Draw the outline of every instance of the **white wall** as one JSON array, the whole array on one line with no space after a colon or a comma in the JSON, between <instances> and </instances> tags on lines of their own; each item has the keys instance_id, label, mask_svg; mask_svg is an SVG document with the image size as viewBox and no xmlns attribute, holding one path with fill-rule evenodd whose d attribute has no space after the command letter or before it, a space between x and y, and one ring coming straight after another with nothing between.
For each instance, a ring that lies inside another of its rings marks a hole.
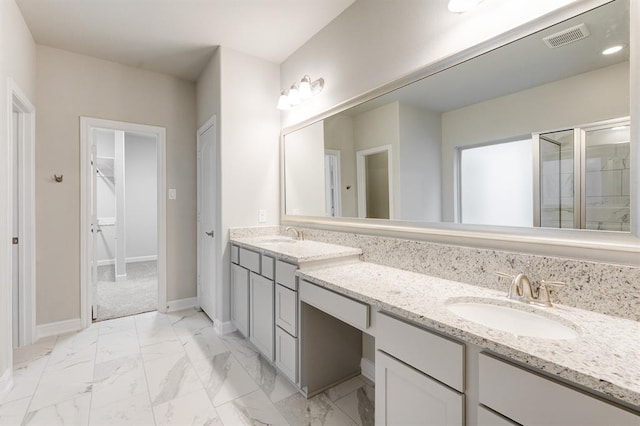
<instances>
[{"instance_id":1,"label":"white wall","mask_svg":"<svg viewBox=\"0 0 640 426\"><path fill-rule=\"evenodd\" d=\"M7 78L13 79L33 104L36 105L36 46L29 30L14 0L0 0L0 242L0 394L4 388L3 378L7 378L10 371L11 349L12 345L10 320L11 316L11 299L8 294L11 284L11 265L9 258L12 249L11 244L11 226L9 213L12 209L12 204L9 198L10 188L8 183L11 172L8 133L10 123L8 119L10 113L7 109Z\"/></svg>"},{"instance_id":2,"label":"white wall","mask_svg":"<svg viewBox=\"0 0 640 426\"><path fill-rule=\"evenodd\" d=\"M528 135L533 131L549 131L629 115L629 62L625 62L614 65L476 104L442 114L442 161L443 221L453 221L453 200L454 188L453 179L454 147L466 146Z\"/></svg>"},{"instance_id":3,"label":"white wall","mask_svg":"<svg viewBox=\"0 0 640 426\"><path fill-rule=\"evenodd\" d=\"M325 145L324 124L320 121L290 134L285 139L284 147L285 159L285 191L286 195L285 206L287 214L309 216L325 216L325 188L324 149Z\"/></svg>"},{"instance_id":4,"label":"white wall","mask_svg":"<svg viewBox=\"0 0 640 426\"><path fill-rule=\"evenodd\" d=\"M147 258L157 256L157 165L156 142L155 137L147 137L140 135L125 133L125 170L126 242L125 255L127 260L134 260L138 258Z\"/></svg>"},{"instance_id":5,"label":"white wall","mask_svg":"<svg viewBox=\"0 0 640 426\"><path fill-rule=\"evenodd\" d=\"M354 126L352 117L345 114L339 114L324 120L325 148L340 151L341 206L343 217L357 217L357 199L356 160L354 146Z\"/></svg>"},{"instance_id":6,"label":"white wall","mask_svg":"<svg viewBox=\"0 0 640 426\"><path fill-rule=\"evenodd\" d=\"M229 281L230 277L228 241L228 228L233 227L258 225L258 213L260 209L266 210L266 221L263 225L274 225L279 223L280 208L279 173L279 113L275 106L279 89L279 69L278 65L220 46L199 79L197 86L198 124L203 124L213 113L218 117L219 183L220 237L218 241L218 257L216 261L216 321L229 321Z\"/></svg>"},{"instance_id":7,"label":"white wall","mask_svg":"<svg viewBox=\"0 0 640 426\"><path fill-rule=\"evenodd\" d=\"M441 212L441 176L440 157L441 134L440 114L405 104L400 102L399 109L399 194L400 212L398 219L410 221L433 222L440 222Z\"/></svg>"},{"instance_id":8,"label":"white wall","mask_svg":"<svg viewBox=\"0 0 640 426\"><path fill-rule=\"evenodd\" d=\"M166 127L167 137L167 187L177 189L177 200L167 202L167 301L196 296L196 133L196 101L195 84L169 76L44 46L37 46L37 75L38 105L36 164L37 240L37 323L42 324L80 317L79 214L80 210L79 117L85 116ZM61 184L51 184L50 175L64 173L65 181ZM60 242L65 242L65 250L60 250Z\"/></svg>"},{"instance_id":9,"label":"white wall","mask_svg":"<svg viewBox=\"0 0 640 426\"><path fill-rule=\"evenodd\" d=\"M446 9L447 1L405 0L401 1L363 0L357 1L289 57L281 66L281 88L288 87L307 73L313 78L324 77L326 84L323 93L311 101L282 114L282 123L284 127L300 122L361 94L394 80L426 65L487 40L572 2L574 0L537 0L486 1L473 11L463 14L451 14Z\"/></svg>"},{"instance_id":10,"label":"white wall","mask_svg":"<svg viewBox=\"0 0 640 426\"><path fill-rule=\"evenodd\" d=\"M393 197L393 212L390 211L391 220L401 216L399 182L399 152L400 148L399 133L399 102L392 102L354 116L354 149L357 155L358 151L387 145L391 145L391 169L390 174L392 179Z\"/></svg>"}]
</instances>

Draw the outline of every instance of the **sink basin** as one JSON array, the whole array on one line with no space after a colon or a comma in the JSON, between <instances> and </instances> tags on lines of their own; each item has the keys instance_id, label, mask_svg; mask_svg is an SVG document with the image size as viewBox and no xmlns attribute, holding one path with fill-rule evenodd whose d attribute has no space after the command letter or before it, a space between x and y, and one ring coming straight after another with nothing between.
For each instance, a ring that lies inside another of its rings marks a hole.
<instances>
[{"instance_id":1,"label":"sink basin","mask_svg":"<svg viewBox=\"0 0 640 426\"><path fill-rule=\"evenodd\" d=\"M523 336L555 340L575 339L579 336L578 332L569 326L561 322L536 313L500 305L483 302L457 302L447 305L448 309L455 314L469 321L477 323L486 327L511 333L517 336Z\"/></svg>"},{"instance_id":2,"label":"sink basin","mask_svg":"<svg viewBox=\"0 0 640 426\"><path fill-rule=\"evenodd\" d=\"M285 237L276 237L268 239L267 239L261 242L264 244L278 244L295 243L297 240L291 238Z\"/></svg>"}]
</instances>

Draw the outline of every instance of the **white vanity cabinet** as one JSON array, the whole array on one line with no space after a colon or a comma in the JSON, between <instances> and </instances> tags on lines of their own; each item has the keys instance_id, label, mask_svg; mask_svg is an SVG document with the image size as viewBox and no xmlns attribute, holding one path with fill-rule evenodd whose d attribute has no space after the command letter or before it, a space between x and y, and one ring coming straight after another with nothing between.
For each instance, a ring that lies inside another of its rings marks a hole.
<instances>
[{"instance_id":1,"label":"white vanity cabinet","mask_svg":"<svg viewBox=\"0 0 640 426\"><path fill-rule=\"evenodd\" d=\"M376 352L375 425L423 424L464 426L464 357L465 345L381 313L377 317Z\"/></svg>"},{"instance_id":2,"label":"white vanity cabinet","mask_svg":"<svg viewBox=\"0 0 640 426\"><path fill-rule=\"evenodd\" d=\"M597 426L606 425L627 426L640 426L640 416L610 403L507 362L482 352L479 356L479 402L517 423L525 425L549 425L553 424L564 425Z\"/></svg>"},{"instance_id":3,"label":"white vanity cabinet","mask_svg":"<svg viewBox=\"0 0 640 426\"><path fill-rule=\"evenodd\" d=\"M294 383L298 383L298 290L297 279L295 275L298 266L280 260L276 260L275 265L275 312L276 334L275 362L277 367Z\"/></svg>"},{"instance_id":4,"label":"white vanity cabinet","mask_svg":"<svg viewBox=\"0 0 640 426\"><path fill-rule=\"evenodd\" d=\"M240 333L247 337L249 334L249 271L237 264L231 263L231 286L230 291L231 305L230 314L232 323Z\"/></svg>"},{"instance_id":5,"label":"white vanity cabinet","mask_svg":"<svg viewBox=\"0 0 640 426\"><path fill-rule=\"evenodd\" d=\"M275 335L274 312L274 282L264 277L252 272L250 275L250 308L249 321L250 325L249 334L249 339L263 354L270 361L274 361L274 343Z\"/></svg>"}]
</instances>

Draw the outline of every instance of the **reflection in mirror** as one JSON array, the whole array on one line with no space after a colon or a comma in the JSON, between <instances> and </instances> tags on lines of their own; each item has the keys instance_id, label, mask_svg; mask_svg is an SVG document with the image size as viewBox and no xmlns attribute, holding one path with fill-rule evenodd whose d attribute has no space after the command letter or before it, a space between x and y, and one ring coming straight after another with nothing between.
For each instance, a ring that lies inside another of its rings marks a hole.
<instances>
[{"instance_id":1,"label":"reflection in mirror","mask_svg":"<svg viewBox=\"0 0 640 426\"><path fill-rule=\"evenodd\" d=\"M386 218L403 221L433 222L629 231L629 149L631 142L629 136L629 0L617 0L477 57L288 134L284 136L285 211L286 215ZM564 44L558 35L571 28L576 37ZM615 54L605 55L601 52L615 44L624 47Z\"/></svg>"}]
</instances>

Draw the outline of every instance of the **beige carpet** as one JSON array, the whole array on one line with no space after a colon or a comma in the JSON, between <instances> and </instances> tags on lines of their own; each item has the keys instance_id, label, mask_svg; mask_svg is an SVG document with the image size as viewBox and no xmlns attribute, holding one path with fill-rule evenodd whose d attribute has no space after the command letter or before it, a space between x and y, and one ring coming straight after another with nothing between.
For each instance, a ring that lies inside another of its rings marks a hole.
<instances>
[{"instance_id":1,"label":"beige carpet","mask_svg":"<svg viewBox=\"0 0 640 426\"><path fill-rule=\"evenodd\" d=\"M157 296L157 261L141 262L127 264L127 281L115 282L115 269L113 265L98 267L97 300L97 316L96 321L122 317L150 311L156 310L158 301Z\"/></svg>"}]
</instances>

